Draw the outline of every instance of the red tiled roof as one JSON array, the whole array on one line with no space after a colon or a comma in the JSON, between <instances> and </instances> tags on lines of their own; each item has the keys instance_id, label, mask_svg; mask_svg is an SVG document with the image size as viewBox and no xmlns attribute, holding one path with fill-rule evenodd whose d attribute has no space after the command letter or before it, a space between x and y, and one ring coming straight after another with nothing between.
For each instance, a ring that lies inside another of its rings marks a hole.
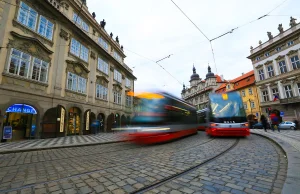
<instances>
[{"instance_id":1,"label":"red tiled roof","mask_svg":"<svg viewBox=\"0 0 300 194\"><path fill-rule=\"evenodd\" d=\"M235 90L246 87L246 86L251 85L255 83L254 70L253 70L249 72L232 80L228 81L228 83L225 83L221 85L217 90L216 88L216 93L223 92L224 92L223 89L225 89L227 84L229 83L234 84L234 90Z\"/></svg>"}]
</instances>

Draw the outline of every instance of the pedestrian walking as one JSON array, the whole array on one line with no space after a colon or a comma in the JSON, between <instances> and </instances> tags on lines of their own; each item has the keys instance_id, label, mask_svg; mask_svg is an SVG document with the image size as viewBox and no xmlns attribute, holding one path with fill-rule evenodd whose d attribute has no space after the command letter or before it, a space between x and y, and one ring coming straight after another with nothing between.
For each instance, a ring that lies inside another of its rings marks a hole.
<instances>
[{"instance_id":1,"label":"pedestrian walking","mask_svg":"<svg viewBox=\"0 0 300 194\"><path fill-rule=\"evenodd\" d=\"M274 133L274 129L275 131L277 127L278 131L279 133L280 131L280 129L278 125L279 123L280 118L275 114L273 112L270 116L272 125L272 130Z\"/></svg>"},{"instance_id":2,"label":"pedestrian walking","mask_svg":"<svg viewBox=\"0 0 300 194\"><path fill-rule=\"evenodd\" d=\"M296 126L295 125L295 129L296 131L299 127L299 124L297 120L295 118L294 122Z\"/></svg>"},{"instance_id":3,"label":"pedestrian walking","mask_svg":"<svg viewBox=\"0 0 300 194\"><path fill-rule=\"evenodd\" d=\"M267 131L267 120L265 116L263 115L261 115L261 119L260 119L263 127L265 131L266 133Z\"/></svg>"}]
</instances>

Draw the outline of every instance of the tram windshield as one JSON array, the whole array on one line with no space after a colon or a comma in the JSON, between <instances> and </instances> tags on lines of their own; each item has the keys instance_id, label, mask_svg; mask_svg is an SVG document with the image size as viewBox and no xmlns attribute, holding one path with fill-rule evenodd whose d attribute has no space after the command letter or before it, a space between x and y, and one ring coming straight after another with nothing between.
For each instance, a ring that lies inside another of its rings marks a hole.
<instances>
[{"instance_id":1,"label":"tram windshield","mask_svg":"<svg viewBox=\"0 0 300 194\"><path fill-rule=\"evenodd\" d=\"M210 94L209 99L210 97L210 109L211 107L210 115L210 120L213 122L222 122L227 121L242 122L246 122L246 116L242 100L238 92L230 92L230 93L222 94Z\"/></svg>"}]
</instances>

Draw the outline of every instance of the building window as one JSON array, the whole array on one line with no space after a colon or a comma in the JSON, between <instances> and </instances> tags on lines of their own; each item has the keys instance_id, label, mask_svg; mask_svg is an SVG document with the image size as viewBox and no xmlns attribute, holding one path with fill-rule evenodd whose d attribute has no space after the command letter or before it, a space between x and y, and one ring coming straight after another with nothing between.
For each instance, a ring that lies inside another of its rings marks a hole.
<instances>
[{"instance_id":1,"label":"building window","mask_svg":"<svg viewBox=\"0 0 300 194\"><path fill-rule=\"evenodd\" d=\"M230 85L227 85L227 89L230 89Z\"/></svg>"},{"instance_id":2,"label":"building window","mask_svg":"<svg viewBox=\"0 0 300 194\"><path fill-rule=\"evenodd\" d=\"M244 105L244 109L247 109L247 103L242 104Z\"/></svg>"},{"instance_id":3,"label":"building window","mask_svg":"<svg viewBox=\"0 0 300 194\"><path fill-rule=\"evenodd\" d=\"M42 82L47 82L48 68L48 63L45 62L39 59L35 58L34 59L32 69L32 74L31 78L34 80Z\"/></svg>"},{"instance_id":4,"label":"building window","mask_svg":"<svg viewBox=\"0 0 300 194\"><path fill-rule=\"evenodd\" d=\"M114 72L114 80L118 81L120 84L122 81L122 76L120 72L115 69Z\"/></svg>"},{"instance_id":5,"label":"building window","mask_svg":"<svg viewBox=\"0 0 300 194\"><path fill-rule=\"evenodd\" d=\"M256 59L257 61L260 60L260 57L257 57Z\"/></svg>"},{"instance_id":6,"label":"building window","mask_svg":"<svg viewBox=\"0 0 300 194\"><path fill-rule=\"evenodd\" d=\"M293 68L293 69L297 69L300 68L300 62L298 56L293 56L292 58L291 56L291 60Z\"/></svg>"},{"instance_id":7,"label":"building window","mask_svg":"<svg viewBox=\"0 0 300 194\"><path fill-rule=\"evenodd\" d=\"M50 40L52 40L53 36L53 32L54 24L52 23L44 17L42 16L40 16L39 26L38 31L39 34L45 37Z\"/></svg>"},{"instance_id":8,"label":"building window","mask_svg":"<svg viewBox=\"0 0 300 194\"><path fill-rule=\"evenodd\" d=\"M54 24L44 17L45 16L40 15L39 22L38 26L37 23L38 17L38 13L33 9L23 2L21 2L17 20L21 23L39 34L44 37L50 40L52 40L53 36Z\"/></svg>"},{"instance_id":9,"label":"building window","mask_svg":"<svg viewBox=\"0 0 300 194\"><path fill-rule=\"evenodd\" d=\"M98 67L97 68L102 72L108 75L108 63L104 60L102 58L98 57Z\"/></svg>"},{"instance_id":10,"label":"building window","mask_svg":"<svg viewBox=\"0 0 300 194\"><path fill-rule=\"evenodd\" d=\"M104 49L108 51L108 44L102 37L98 37L98 42Z\"/></svg>"},{"instance_id":11,"label":"building window","mask_svg":"<svg viewBox=\"0 0 300 194\"><path fill-rule=\"evenodd\" d=\"M130 88L131 86L131 82L127 77L126 79L125 86Z\"/></svg>"},{"instance_id":12,"label":"building window","mask_svg":"<svg viewBox=\"0 0 300 194\"><path fill-rule=\"evenodd\" d=\"M297 83L298 91L299 97L300 95L300 83Z\"/></svg>"},{"instance_id":13,"label":"building window","mask_svg":"<svg viewBox=\"0 0 300 194\"><path fill-rule=\"evenodd\" d=\"M121 93L115 91L113 92L114 94L114 103L119 104L121 104Z\"/></svg>"},{"instance_id":14,"label":"building window","mask_svg":"<svg viewBox=\"0 0 300 194\"><path fill-rule=\"evenodd\" d=\"M249 88L248 90L250 96L251 95L253 94L252 89L253 88Z\"/></svg>"},{"instance_id":15,"label":"building window","mask_svg":"<svg viewBox=\"0 0 300 194\"><path fill-rule=\"evenodd\" d=\"M132 97L127 95L126 96L126 105L127 107L131 107L132 105Z\"/></svg>"},{"instance_id":16,"label":"building window","mask_svg":"<svg viewBox=\"0 0 300 194\"><path fill-rule=\"evenodd\" d=\"M23 2L21 2L19 11L18 16L18 21L24 25L35 31L36 30L36 26L38 15L38 13L33 9Z\"/></svg>"},{"instance_id":17,"label":"building window","mask_svg":"<svg viewBox=\"0 0 300 194\"><path fill-rule=\"evenodd\" d=\"M27 54L16 49L12 49L11 53L9 66L8 68L8 72L12 74L42 82L47 83L49 63L48 65L48 63L37 58L35 58Z\"/></svg>"},{"instance_id":18,"label":"building window","mask_svg":"<svg viewBox=\"0 0 300 194\"><path fill-rule=\"evenodd\" d=\"M264 74L264 73L263 69L259 69L261 70L258 70L260 80L264 80L265 79Z\"/></svg>"},{"instance_id":19,"label":"building window","mask_svg":"<svg viewBox=\"0 0 300 194\"><path fill-rule=\"evenodd\" d=\"M269 101L269 97L268 92L267 90L263 91L262 92L263 101L265 102Z\"/></svg>"},{"instance_id":20,"label":"building window","mask_svg":"<svg viewBox=\"0 0 300 194\"><path fill-rule=\"evenodd\" d=\"M290 98L293 97L292 89L291 85L288 85L284 86L284 87L286 95L286 98Z\"/></svg>"},{"instance_id":21,"label":"building window","mask_svg":"<svg viewBox=\"0 0 300 194\"><path fill-rule=\"evenodd\" d=\"M114 56L120 63L122 61L121 57L115 50L114 52Z\"/></svg>"},{"instance_id":22,"label":"building window","mask_svg":"<svg viewBox=\"0 0 300 194\"><path fill-rule=\"evenodd\" d=\"M274 72L273 67L272 65L268 66L267 67L268 75L269 77L273 77L274 76Z\"/></svg>"},{"instance_id":23,"label":"building window","mask_svg":"<svg viewBox=\"0 0 300 194\"><path fill-rule=\"evenodd\" d=\"M243 90L242 89L241 93L244 98L245 96L245 91Z\"/></svg>"},{"instance_id":24,"label":"building window","mask_svg":"<svg viewBox=\"0 0 300 194\"><path fill-rule=\"evenodd\" d=\"M281 47L277 47L276 50L278 53L281 49Z\"/></svg>"},{"instance_id":25,"label":"building window","mask_svg":"<svg viewBox=\"0 0 300 194\"><path fill-rule=\"evenodd\" d=\"M250 107L253 108L255 108L255 102L253 101L250 102Z\"/></svg>"},{"instance_id":26,"label":"building window","mask_svg":"<svg viewBox=\"0 0 300 194\"><path fill-rule=\"evenodd\" d=\"M285 61L280 61L279 64L280 72L282 73L286 73L287 71L287 70L286 66Z\"/></svg>"},{"instance_id":27,"label":"building window","mask_svg":"<svg viewBox=\"0 0 300 194\"><path fill-rule=\"evenodd\" d=\"M295 43L292 41L290 41L286 44L289 46L293 45Z\"/></svg>"},{"instance_id":28,"label":"building window","mask_svg":"<svg viewBox=\"0 0 300 194\"><path fill-rule=\"evenodd\" d=\"M81 27L84 31L89 32L89 27L87 23L83 21L81 17L80 17L75 13L73 13L73 20L76 24L80 26L80 29Z\"/></svg>"},{"instance_id":29,"label":"building window","mask_svg":"<svg viewBox=\"0 0 300 194\"><path fill-rule=\"evenodd\" d=\"M103 99L103 100L107 100L108 92L108 88L104 87L103 85L97 84L96 85L96 98Z\"/></svg>"},{"instance_id":30,"label":"building window","mask_svg":"<svg viewBox=\"0 0 300 194\"><path fill-rule=\"evenodd\" d=\"M88 59L89 49L84 46L79 42L73 38L72 38L71 42L71 46L70 51L71 53L85 61L88 62Z\"/></svg>"},{"instance_id":31,"label":"building window","mask_svg":"<svg viewBox=\"0 0 300 194\"><path fill-rule=\"evenodd\" d=\"M270 56L270 53L268 52L266 53L265 54L266 57Z\"/></svg>"},{"instance_id":32,"label":"building window","mask_svg":"<svg viewBox=\"0 0 300 194\"><path fill-rule=\"evenodd\" d=\"M273 97L277 96L279 99L279 93L278 88L273 88L272 91Z\"/></svg>"},{"instance_id":33,"label":"building window","mask_svg":"<svg viewBox=\"0 0 300 194\"><path fill-rule=\"evenodd\" d=\"M70 72L68 72L67 87L67 89L77 92L82 93L86 93L86 79Z\"/></svg>"}]
</instances>

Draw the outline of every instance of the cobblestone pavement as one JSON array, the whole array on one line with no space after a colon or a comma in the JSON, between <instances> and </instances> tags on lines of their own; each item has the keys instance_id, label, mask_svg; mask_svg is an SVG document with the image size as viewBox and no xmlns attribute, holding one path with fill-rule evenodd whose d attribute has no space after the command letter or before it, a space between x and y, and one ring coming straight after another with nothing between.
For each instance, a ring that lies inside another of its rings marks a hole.
<instances>
[{"instance_id":1,"label":"cobblestone pavement","mask_svg":"<svg viewBox=\"0 0 300 194\"><path fill-rule=\"evenodd\" d=\"M112 193L116 194L130 193L184 171L221 153L234 145L237 139L229 138L223 138L213 139L208 137L200 131L198 135L165 144L150 146L139 146L128 143L119 143L91 146L66 148L18 153L0 155L0 193L83 193ZM252 191L265 192L270 191L279 192L285 179L286 165L280 150L267 140L257 136L253 136L241 140L237 146L226 154L210 163L203 166L192 173L174 180L151 192L172 193L193 193L197 191L210 192L218 191L211 189L220 188L232 193L242 191Z\"/></svg>"},{"instance_id":2,"label":"cobblestone pavement","mask_svg":"<svg viewBox=\"0 0 300 194\"><path fill-rule=\"evenodd\" d=\"M288 143L292 146L297 150L300 152L300 132L298 129L297 131L293 130L281 130L280 132L276 131L268 130L266 133L264 130L256 129L252 129L250 130L256 133L267 135L271 137L276 137Z\"/></svg>"},{"instance_id":3,"label":"cobblestone pavement","mask_svg":"<svg viewBox=\"0 0 300 194\"><path fill-rule=\"evenodd\" d=\"M123 140L119 133L100 133L96 135L91 135L69 136L57 138L43 139L37 139L27 140L16 142L0 143L0 152L6 151L17 150L36 148L51 148L63 146L86 144L98 143L111 142L119 141Z\"/></svg>"}]
</instances>

